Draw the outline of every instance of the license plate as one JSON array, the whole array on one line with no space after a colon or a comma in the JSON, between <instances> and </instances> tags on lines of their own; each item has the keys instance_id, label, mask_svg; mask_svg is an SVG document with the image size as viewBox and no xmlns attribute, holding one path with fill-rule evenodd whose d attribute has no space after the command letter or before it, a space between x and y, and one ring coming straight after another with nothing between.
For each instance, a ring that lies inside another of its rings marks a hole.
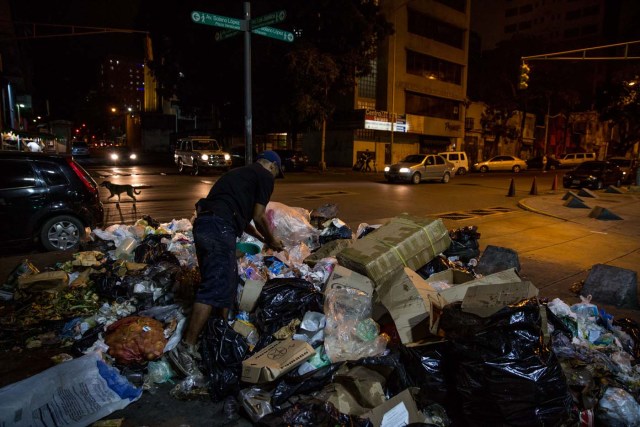
<instances>
[{"instance_id":1,"label":"license plate","mask_svg":"<svg viewBox=\"0 0 640 427\"><path fill-rule=\"evenodd\" d=\"M573 179L572 184L580 184L580 180L574 180Z\"/></svg>"}]
</instances>

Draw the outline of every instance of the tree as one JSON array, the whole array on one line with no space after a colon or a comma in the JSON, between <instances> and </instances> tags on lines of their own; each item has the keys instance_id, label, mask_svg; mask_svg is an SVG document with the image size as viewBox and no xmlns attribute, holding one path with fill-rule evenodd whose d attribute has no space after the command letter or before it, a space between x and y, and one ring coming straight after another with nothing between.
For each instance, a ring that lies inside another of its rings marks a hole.
<instances>
[{"instance_id":1,"label":"tree","mask_svg":"<svg viewBox=\"0 0 640 427\"><path fill-rule=\"evenodd\" d=\"M640 141L640 91L636 80L624 81L609 84L606 88L602 90L598 99L597 107L601 121L608 122L610 127L616 130L617 139L611 140L608 150L609 154L615 154L623 156L632 149L633 145Z\"/></svg>"}]
</instances>

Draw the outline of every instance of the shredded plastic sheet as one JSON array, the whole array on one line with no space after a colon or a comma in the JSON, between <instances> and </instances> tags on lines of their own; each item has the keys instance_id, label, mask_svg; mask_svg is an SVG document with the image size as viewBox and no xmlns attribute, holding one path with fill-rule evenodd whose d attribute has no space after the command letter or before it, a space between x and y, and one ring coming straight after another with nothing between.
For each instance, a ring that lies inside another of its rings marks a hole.
<instances>
[{"instance_id":1,"label":"shredded plastic sheet","mask_svg":"<svg viewBox=\"0 0 640 427\"><path fill-rule=\"evenodd\" d=\"M116 411L124 408L141 396L142 390L134 387L115 369L104 363L99 353L91 353L76 359L62 363L31 377L0 389L0 413L3 427L52 426L84 427Z\"/></svg>"}]
</instances>

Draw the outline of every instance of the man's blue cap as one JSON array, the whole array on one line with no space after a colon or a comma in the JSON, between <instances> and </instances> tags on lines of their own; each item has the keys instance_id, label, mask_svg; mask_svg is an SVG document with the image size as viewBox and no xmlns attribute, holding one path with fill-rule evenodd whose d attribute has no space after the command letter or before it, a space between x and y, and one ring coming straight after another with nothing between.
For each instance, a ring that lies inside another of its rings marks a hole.
<instances>
[{"instance_id":1,"label":"man's blue cap","mask_svg":"<svg viewBox=\"0 0 640 427\"><path fill-rule=\"evenodd\" d=\"M263 159L265 159L276 164L278 167L279 171L279 175L280 177L284 177L284 175L282 169L282 162L280 157L275 151L269 150L267 150L262 152L257 156L256 160Z\"/></svg>"}]
</instances>

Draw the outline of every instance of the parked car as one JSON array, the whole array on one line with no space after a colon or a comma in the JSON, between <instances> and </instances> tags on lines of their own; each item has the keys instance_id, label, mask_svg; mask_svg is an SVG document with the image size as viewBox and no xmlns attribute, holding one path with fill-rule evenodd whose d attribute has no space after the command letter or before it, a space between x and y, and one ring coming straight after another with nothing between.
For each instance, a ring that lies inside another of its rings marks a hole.
<instances>
[{"instance_id":1,"label":"parked car","mask_svg":"<svg viewBox=\"0 0 640 427\"><path fill-rule=\"evenodd\" d=\"M14 152L0 152L0 193L0 246L7 248L38 242L48 251L67 250L76 250L84 237L86 227L94 228L102 224L104 211L99 197L98 186L91 176L71 156L54 154Z\"/></svg>"},{"instance_id":2,"label":"parked car","mask_svg":"<svg viewBox=\"0 0 640 427\"><path fill-rule=\"evenodd\" d=\"M514 156L508 155L498 155L486 161L473 164L474 170L484 173L490 171L510 171L517 173L528 168L524 160Z\"/></svg>"},{"instance_id":3,"label":"parked car","mask_svg":"<svg viewBox=\"0 0 640 427\"><path fill-rule=\"evenodd\" d=\"M303 171L307 167L308 163L308 157L301 151L292 150L288 149L276 149L275 152L280 156L282 163L283 168L283 172L296 171Z\"/></svg>"},{"instance_id":4,"label":"parked car","mask_svg":"<svg viewBox=\"0 0 640 427\"><path fill-rule=\"evenodd\" d=\"M451 177L455 172L455 168L453 164L445 160L442 156L433 154L413 154L405 157L401 162L388 166L384 167L384 176L389 182L402 181L407 181L418 185L421 181L436 180L444 183L448 183Z\"/></svg>"},{"instance_id":5,"label":"parked car","mask_svg":"<svg viewBox=\"0 0 640 427\"><path fill-rule=\"evenodd\" d=\"M106 150L107 162L108 164L117 165L130 165L139 163L140 159L137 153L128 146L114 146L110 147Z\"/></svg>"},{"instance_id":6,"label":"parked car","mask_svg":"<svg viewBox=\"0 0 640 427\"><path fill-rule=\"evenodd\" d=\"M526 160L527 169L542 169L543 160L543 156L538 156ZM547 162L545 170L554 170L560 167L560 161L550 156L547 156Z\"/></svg>"},{"instance_id":7,"label":"parked car","mask_svg":"<svg viewBox=\"0 0 640 427\"><path fill-rule=\"evenodd\" d=\"M564 188L576 187L581 188L586 187L592 189L601 189L609 185L621 186L623 175L622 171L616 164L606 161L586 161L566 173L563 178L563 184Z\"/></svg>"},{"instance_id":8,"label":"parked car","mask_svg":"<svg viewBox=\"0 0 640 427\"><path fill-rule=\"evenodd\" d=\"M76 157L88 157L90 154L90 152L88 144L82 141L77 141L72 143L72 145L71 154Z\"/></svg>"},{"instance_id":9,"label":"parked car","mask_svg":"<svg viewBox=\"0 0 640 427\"><path fill-rule=\"evenodd\" d=\"M456 174L462 175L466 174L469 170L469 162L468 157L466 153L462 151L452 151L450 152L445 152L437 153L441 156L446 160L453 163L455 169Z\"/></svg>"},{"instance_id":10,"label":"parked car","mask_svg":"<svg viewBox=\"0 0 640 427\"><path fill-rule=\"evenodd\" d=\"M639 163L637 159L631 159L623 157L611 157L607 160L621 168L623 175L622 184L631 184L635 183L636 178L638 170Z\"/></svg>"},{"instance_id":11,"label":"parked car","mask_svg":"<svg viewBox=\"0 0 640 427\"><path fill-rule=\"evenodd\" d=\"M566 154L559 159L560 163L560 167L565 168L572 168L581 164L586 161L593 161L597 159L595 153L570 153Z\"/></svg>"},{"instance_id":12,"label":"parked car","mask_svg":"<svg viewBox=\"0 0 640 427\"><path fill-rule=\"evenodd\" d=\"M194 136L178 139L174 155L174 160L181 174L190 168L193 175L197 175L203 170L207 170L216 169L226 171L230 169L232 165L232 159L230 154L224 151L216 139L204 136Z\"/></svg>"}]
</instances>

